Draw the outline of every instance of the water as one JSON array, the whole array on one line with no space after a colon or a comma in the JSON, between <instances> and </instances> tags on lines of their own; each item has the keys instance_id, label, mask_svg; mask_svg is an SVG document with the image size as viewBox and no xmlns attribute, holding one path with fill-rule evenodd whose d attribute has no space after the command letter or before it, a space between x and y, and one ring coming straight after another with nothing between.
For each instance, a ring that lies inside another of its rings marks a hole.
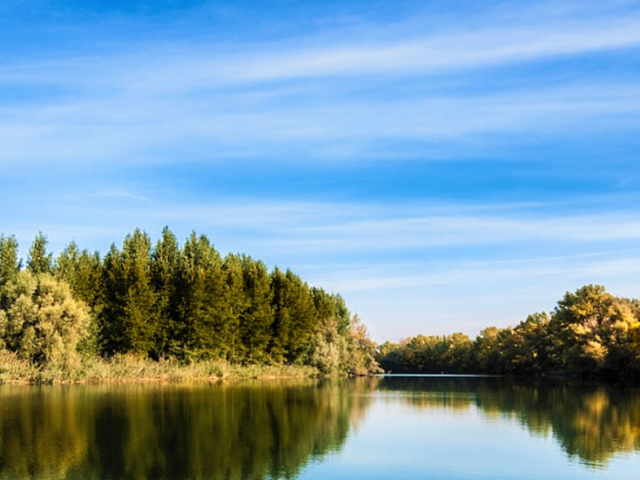
<instances>
[{"instance_id":1,"label":"water","mask_svg":"<svg viewBox=\"0 0 640 480\"><path fill-rule=\"evenodd\" d=\"M334 381L250 381L237 383L176 385L144 384L109 386L0 387L0 479L288 479L471 479L632 479L640 477L640 389L577 383L568 381L538 382L488 378L392 377Z\"/></svg>"}]
</instances>

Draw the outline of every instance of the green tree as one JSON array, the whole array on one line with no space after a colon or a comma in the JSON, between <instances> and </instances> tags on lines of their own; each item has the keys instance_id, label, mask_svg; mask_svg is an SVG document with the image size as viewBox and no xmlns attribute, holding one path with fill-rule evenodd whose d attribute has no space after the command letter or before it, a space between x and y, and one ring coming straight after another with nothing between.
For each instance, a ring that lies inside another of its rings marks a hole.
<instances>
[{"instance_id":1,"label":"green tree","mask_svg":"<svg viewBox=\"0 0 640 480\"><path fill-rule=\"evenodd\" d=\"M242 264L245 307L240 316L240 334L242 341L243 359L249 363L263 363L269 360L268 348L271 337L271 326L274 320L271 285L269 273L265 264L259 261L255 261L247 256L242 256Z\"/></svg>"},{"instance_id":2,"label":"green tree","mask_svg":"<svg viewBox=\"0 0 640 480\"><path fill-rule=\"evenodd\" d=\"M246 300L244 286L242 259L239 255L228 254L223 261L222 269L224 280L224 286L223 295L225 299L226 317L226 349L224 357L228 360L235 363L242 361L243 351L241 333L240 329L241 317L246 308Z\"/></svg>"},{"instance_id":3,"label":"green tree","mask_svg":"<svg viewBox=\"0 0 640 480\"><path fill-rule=\"evenodd\" d=\"M121 353L130 353L141 356L147 356L153 349L153 341L156 329L155 304L155 293L152 287L150 269L150 251L151 243L147 234L136 229L133 235L128 235L124 240L122 253L113 245L105 257L103 277L105 301L101 314L101 333L103 337L103 347L106 354Z\"/></svg>"},{"instance_id":4,"label":"green tree","mask_svg":"<svg viewBox=\"0 0 640 480\"><path fill-rule=\"evenodd\" d=\"M631 368L635 361L631 342L630 332L635 321L631 309L610 294L601 286L588 285L579 289L573 294L568 292L558 304L551 319L550 326L556 341L552 353L556 361L572 372L587 375L595 374L608 369Z\"/></svg>"},{"instance_id":5,"label":"green tree","mask_svg":"<svg viewBox=\"0 0 640 480\"><path fill-rule=\"evenodd\" d=\"M0 238L0 309L6 309L9 301L8 294L6 287L9 284L15 282L21 269L22 263L18 256L18 243L14 236L6 237L2 235Z\"/></svg>"},{"instance_id":6,"label":"green tree","mask_svg":"<svg viewBox=\"0 0 640 480\"><path fill-rule=\"evenodd\" d=\"M277 268L271 273L271 287L273 295L274 320L272 326L270 354L272 360L277 363L304 363L307 359L309 343L315 330L317 322L317 315L310 288L299 277L289 270L284 273Z\"/></svg>"},{"instance_id":7,"label":"green tree","mask_svg":"<svg viewBox=\"0 0 640 480\"><path fill-rule=\"evenodd\" d=\"M480 372L489 373L497 373L501 371L500 358L501 353L499 337L500 333L500 329L495 326L491 326L482 330L475 341L475 352L476 360Z\"/></svg>"},{"instance_id":8,"label":"green tree","mask_svg":"<svg viewBox=\"0 0 640 480\"><path fill-rule=\"evenodd\" d=\"M15 280L6 285L11 303L7 308L0 311L0 342L2 346L37 364L53 364L69 368L77 362L77 346L87 336L90 317L87 306L82 302L74 300L68 285L55 279L50 274L40 274L36 276L27 271L19 273Z\"/></svg>"},{"instance_id":9,"label":"green tree","mask_svg":"<svg viewBox=\"0 0 640 480\"><path fill-rule=\"evenodd\" d=\"M377 346L369 336L367 328L361 321L357 315L353 315L348 332L346 347L346 357L343 361L343 369L350 375L366 375L372 373L381 373L382 371L375 357Z\"/></svg>"},{"instance_id":10,"label":"green tree","mask_svg":"<svg viewBox=\"0 0 640 480\"><path fill-rule=\"evenodd\" d=\"M178 325L177 321L179 304L178 289L180 261L181 252L177 240L171 231L166 226L162 232L162 237L157 243L151 257L151 280L156 296L156 304L157 326L154 342L154 356L157 358L164 355L175 355L178 351L177 339L174 334Z\"/></svg>"},{"instance_id":11,"label":"green tree","mask_svg":"<svg viewBox=\"0 0 640 480\"><path fill-rule=\"evenodd\" d=\"M61 253L56 260L53 269L55 276L69 284L74 296L84 301L97 315L102 299L102 282L103 270L102 261L98 252L91 253L85 249L80 251L75 242L71 242Z\"/></svg>"},{"instance_id":12,"label":"green tree","mask_svg":"<svg viewBox=\"0 0 640 480\"><path fill-rule=\"evenodd\" d=\"M221 265L223 260L204 234L198 237L194 231L187 240L183 249L180 264L179 294L180 298L178 327L176 330L181 357L186 359L199 358L218 358L224 355L224 335L221 334L224 328L225 316L225 309L223 303L224 282Z\"/></svg>"},{"instance_id":13,"label":"green tree","mask_svg":"<svg viewBox=\"0 0 640 480\"><path fill-rule=\"evenodd\" d=\"M48 240L46 236L39 232L30 248L27 263L27 270L33 274L36 275L44 273L50 273L52 269L52 254L47 252L47 248Z\"/></svg>"}]
</instances>

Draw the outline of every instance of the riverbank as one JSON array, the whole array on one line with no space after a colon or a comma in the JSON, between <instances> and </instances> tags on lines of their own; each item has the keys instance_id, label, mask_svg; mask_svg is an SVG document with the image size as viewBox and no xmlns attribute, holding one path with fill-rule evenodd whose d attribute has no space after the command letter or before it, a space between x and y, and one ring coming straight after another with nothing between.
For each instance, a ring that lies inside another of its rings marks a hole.
<instances>
[{"instance_id":1,"label":"riverbank","mask_svg":"<svg viewBox=\"0 0 640 480\"><path fill-rule=\"evenodd\" d=\"M178 382L199 380L204 381L218 381L236 379L265 378L307 378L320 376L316 368L305 366L251 365L236 365L223 361L201 361L185 364L173 359L163 359L158 361L130 356L119 355L107 360L100 358L83 358L74 365L58 366L38 366L19 358L15 354L5 351L0 353L0 384L31 384L35 385L52 384L86 384L148 382Z\"/></svg>"}]
</instances>

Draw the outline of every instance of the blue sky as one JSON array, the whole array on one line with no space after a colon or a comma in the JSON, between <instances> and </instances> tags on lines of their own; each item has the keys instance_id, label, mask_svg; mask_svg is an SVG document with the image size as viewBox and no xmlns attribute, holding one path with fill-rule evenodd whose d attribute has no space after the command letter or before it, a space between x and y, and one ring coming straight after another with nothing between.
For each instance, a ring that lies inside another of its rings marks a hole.
<instances>
[{"instance_id":1,"label":"blue sky","mask_svg":"<svg viewBox=\"0 0 640 480\"><path fill-rule=\"evenodd\" d=\"M550 310L564 293L589 283L604 284L613 294L640 297L640 1L292 1L90 1L3 0L0 9L0 232L17 235L24 255L36 232L43 230L56 254L70 241L103 252L138 226L156 239L165 224L182 240L193 230L207 234L221 252L245 252L273 267L291 268L308 282L342 294L351 310L362 317L376 341L459 331L475 336L485 325L512 326L534 311Z\"/></svg>"}]
</instances>

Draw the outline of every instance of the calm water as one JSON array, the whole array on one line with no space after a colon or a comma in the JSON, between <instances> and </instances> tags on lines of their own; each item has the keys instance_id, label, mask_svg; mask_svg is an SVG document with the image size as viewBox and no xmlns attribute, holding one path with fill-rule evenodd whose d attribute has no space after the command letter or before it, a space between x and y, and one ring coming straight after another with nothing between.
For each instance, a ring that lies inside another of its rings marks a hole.
<instances>
[{"instance_id":1,"label":"calm water","mask_svg":"<svg viewBox=\"0 0 640 480\"><path fill-rule=\"evenodd\" d=\"M339 381L259 381L231 384L34 387L0 386L0 479L323 479L343 478L358 479L624 479L640 479L640 389L584 385L564 381L537 383L491 378L390 377Z\"/></svg>"}]
</instances>

